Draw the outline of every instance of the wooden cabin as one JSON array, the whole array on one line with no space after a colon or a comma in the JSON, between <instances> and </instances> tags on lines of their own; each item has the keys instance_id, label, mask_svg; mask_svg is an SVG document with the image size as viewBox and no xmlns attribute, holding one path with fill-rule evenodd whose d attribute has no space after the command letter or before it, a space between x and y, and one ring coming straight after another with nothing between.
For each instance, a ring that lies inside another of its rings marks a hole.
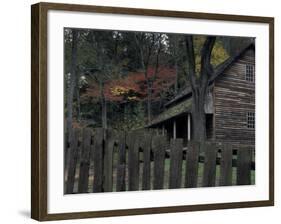
<instances>
[{"instance_id":1,"label":"wooden cabin","mask_svg":"<svg viewBox=\"0 0 281 224\"><path fill-rule=\"evenodd\" d=\"M251 44L243 50L227 60L217 67L219 71L214 79L210 81L207 99L205 106L206 121L207 139L219 142L230 142L234 144L254 146L255 142L255 44ZM183 138L185 142L192 140L192 125L191 121L192 117L191 111L192 103L192 96L191 87L187 88L166 104L163 112L154 118L148 127L160 129L167 134L169 138Z\"/></svg>"}]
</instances>

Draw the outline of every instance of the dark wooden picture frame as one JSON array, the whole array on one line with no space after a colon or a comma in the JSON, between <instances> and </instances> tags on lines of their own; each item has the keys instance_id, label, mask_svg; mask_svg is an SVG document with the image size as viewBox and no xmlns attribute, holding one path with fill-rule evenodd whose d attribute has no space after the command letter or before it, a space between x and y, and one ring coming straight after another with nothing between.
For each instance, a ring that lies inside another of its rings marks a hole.
<instances>
[{"instance_id":1,"label":"dark wooden picture frame","mask_svg":"<svg viewBox=\"0 0 281 224\"><path fill-rule=\"evenodd\" d=\"M31 6L31 26L32 30L31 35L32 42L31 47L31 57L32 61L31 68L31 85L32 89L31 94L32 140L31 153L32 157L31 170L31 187L31 217L39 221L101 217L149 214L179 212L220 209L267 206L274 206L274 18L267 17L244 16L187 12L154 10L130 8L104 7L102 6L77 5L50 3L39 3ZM144 16L154 16L172 18L188 18L223 21L246 22L269 24L269 122L269 199L261 201L248 201L228 203L221 203L196 205L176 206L160 207L114 210L65 213L48 214L47 163L47 156L48 152L47 141L47 123L48 125L47 114L48 107L47 100L47 46L47 41L48 37L47 32L47 14L49 10L55 10L79 12L88 12L135 15Z\"/></svg>"}]
</instances>

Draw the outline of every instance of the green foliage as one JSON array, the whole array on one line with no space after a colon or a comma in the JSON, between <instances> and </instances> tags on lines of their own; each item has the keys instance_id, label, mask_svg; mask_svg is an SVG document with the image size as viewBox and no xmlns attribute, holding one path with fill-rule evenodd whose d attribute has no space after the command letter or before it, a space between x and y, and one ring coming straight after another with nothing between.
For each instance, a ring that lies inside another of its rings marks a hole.
<instances>
[{"instance_id":1,"label":"green foliage","mask_svg":"<svg viewBox=\"0 0 281 224\"><path fill-rule=\"evenodd\" d=\"M220 40L216 40L214 47L212 51L211 58L211 64L215 67L226 60L229 56L222 43ZM200 73L201 67L201 51L204 43L206 39L206 36L195 36L193 37L194 43L195 63L196 65L196 72L199 76Z\"/></svg>"},{"instance_id":2,"label":"green foliage","mask_svg":"<svg viewBox=\"0 0 281 224\"><path fill-rule=\"evenodd\" d=\"M125 105L124 111L123 114L123 120L122 117L119 117L115 119L112 124L112 128L115 129L126 131L134 130L142 128L145 126L145 111L142 103L134 103L136 104L131 104Z\"/></svg>"},{"instance_id":3,"label":"green foliage","mask_svg":"<svg viewBox=\"0 0 281 224\"><path fill-rule=\"evenodd\" d=\"M215 67L220 64L224 62L229 56L229 55L226 50L225 50L221 41L217 40L214 46L211 57L211 64Z\"/></svg>"}]
</instances>

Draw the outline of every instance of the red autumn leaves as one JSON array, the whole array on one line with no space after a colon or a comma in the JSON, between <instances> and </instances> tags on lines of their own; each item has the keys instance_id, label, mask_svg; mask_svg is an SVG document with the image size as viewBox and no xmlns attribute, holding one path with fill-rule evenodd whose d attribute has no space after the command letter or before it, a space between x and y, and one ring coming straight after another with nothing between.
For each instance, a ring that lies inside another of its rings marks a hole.
<instances>
[{"instance_id":1,"label":"red autumn leaves","mask_svg":"<svg viewBox=\"0 0 281 224\"><path fill-rule=\"evenodd\" d=\"M175 69L161 66L157 70L155 73L155 68L151 67L147 68L147 78L144 72L130 72L124 77L117 79L111 80L104 82L103 91L104 96L107 101L123 103L135 101L142 101L146 99L148 94L148 87L147 83L150 82L151 100L155 101L159 99L161 93L163 93L169 89L175 82L175 78L176 74ZM101 94L101 91L98 83L91 83L84 95L85 96L93 97L94 99L98 100Z\"/></svg>"}]
</instances>

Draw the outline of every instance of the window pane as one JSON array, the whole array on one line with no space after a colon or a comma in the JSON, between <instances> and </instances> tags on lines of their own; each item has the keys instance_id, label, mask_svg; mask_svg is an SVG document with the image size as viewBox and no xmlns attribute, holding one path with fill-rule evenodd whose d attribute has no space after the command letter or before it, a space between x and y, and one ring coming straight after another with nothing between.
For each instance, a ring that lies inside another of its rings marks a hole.
<instances>
[{"instance_id":1,"label":"window pane","mask_svg":"<svg viewBox=\"0 0 281 224\"><path fill-rule=\"evenodd\" d=\"M250 82L254 82L255 79L254 74L254 66L252 65L247 64L246 67L245 79Z\"/></svg>"},{"instance_id":2,"label":"window pane","mask_svg":"<svg viewBox=\"0 0 281 224\"><path fill-rule=\"evenodd\" d=\"M255 113L253 112L248 112L247 115L247 127L251 129L254 129L255 127Z\"/></svg>"}]
</instances>

